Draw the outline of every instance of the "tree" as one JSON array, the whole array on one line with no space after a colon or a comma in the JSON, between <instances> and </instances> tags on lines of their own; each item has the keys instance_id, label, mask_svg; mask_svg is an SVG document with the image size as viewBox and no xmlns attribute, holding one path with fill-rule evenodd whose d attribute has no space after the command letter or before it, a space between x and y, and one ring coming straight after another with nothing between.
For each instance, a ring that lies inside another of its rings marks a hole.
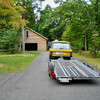
<instances>
[{"instance_id":1,"label":"tree","mask_svg":"<svg viewBox=\"0 0 100 100\"><path fill-rule=\"evenodd\" d=\"M5 49L10 52L13 53L14 53L16 46L18 46L18 43L22 41L19 40L21 40L21 36L19 31L21 28L22 23L23 25L27 25L26 24L28 21L22 18L22 15L25 11L24 7L23 7L17 3L21 0L0 0L0 30L1 28L0 32L1 30L0 35L0 49Z\"/></svg>"},{"instance_id":2,"label":"tree","mask_svg":"<svg viewBox=\"0 0 100 100\"><path fill-rule=\"evenodd\" d=\"M22 13L22 18L26 20L28 20L27 26L33 29L35 29L35 15L34 10L36 6L37 8L37 5L35 4L33 4L35 0L19 0L21 1L17 2L17 6L18 5L22 6L25 10L23 14Z\"/></svg>"},{"instance_id":3,"label":"tree","mask_svg":"<svg viewBox=\"0 0 100 100\"><path fill-rule=\"evenodd\" d=\"M98 39L99 37L100 39L100 18L99 20L100 14L100 1L98 0L90 0L91 4L86 4L88 3L84 2L85 7L89 14L91 18L91 22L92 30L91 32L92 36L92 40L90 46L91 49L90 49L93 53L94 51L94 55L96 58L97 54L99 45L100 47L100 42L98 42ZM97 38L97 39L95 39L95 42L94 39L94 38ZM93 40L94 42L93 44ZM98 48L97 46L98 44ZM97 35L98 33L98 36Z\"/></svg>"},{"instance_id":4,"label":"tree","mask_svg":"<svg viewBox=\"0 0 100 100\"><path fill-rule=\"evenodd\" d=\"M52 11L52 7L51 9L50 5L47 5L44 10L39 13L41 13L39 23L38 32L47 37L48 38L50 38L49 33L48 29L49 30L48 26L47 28L44 28L44 26L46 22L46 21L49 17L49 15Z\"/></svg>"},{"instance_id":5,"label":"tree","mask_svg":"<svg viewBox=\"0 0 100 100\"><path fill-rule=\"evenodd\" d=\"M66 9L63 9L65 5L65 4L56 8L50 13L48 18L45 23L44 28L44 29L48 29L48 32L51 38L50 39L50 40L54 40L57 39L61 40L61 36L64 30L65 30L66 22L66 12L65 14ZM68 17L69 19L69 16Z\"/></svg>"},{"instance_id":6,"label":"tree","mask_svg":"<svg viewBox=\"0 0 100 100\"><path fill-rule=\"evenodd\" d=\"M61 6L64 2L64 0L55 0L53 1L57 4L58 3L60 3Z\"/></svg>"},{"instance_id":7,"label":"tree","mask_svg":"<svg viewBox=\"0 0 100 100\"><path fill-rule=\"evenodd\" d=\"M50 13L48 18L45 23L43 27L44 29L48 29L48 31L50 38L48 39L52 40L56 39L56 38L60 40L62 39L63 40L70 41L72 44L74 50L78 52L78 51L85 50L85 54L87 58L87 52L88 50L93 51L95 56L97 55L98 50L100 50L100 31L100 1L98 0L88 0L91 2L89 3L85 0L66 0L66 3L65 0L54 0L56 4L57 3L60 3L60 6L56 8Z\"/></svg>"},{"instance_id":8,"label":"tree","mask_svg":"<svg viewBox=\"0 0 100 100\"><path fill-rule=\"evenodd\" d=\"M93 55L96 59L98 53L100 49L100 37L97 31L94 31L92 36L92 40L90 46L90 51Z\"/></svg>"},{"instance_id":9,"label":"tree","mask_svg":"<svg viewBox=\"0 0 100 100\"><path fill-rule=\"evenodd\" d=\"M18 49L18 45L20 44L21 40L21 31L17 31L13 29L10 29L4 32L1 30L0 31L0 48L2 48L2 49L10 52L13 53L17 50L15 49Z\"/></svg>"},{"instance_id":10,"label":"tree","mask_svg":"<svg viewBox=\"0 0 100 100\"><path fill-rule=\"evenodd\" d=\"M62 5L63 8L65 8L66 6L67 9L65 14L66 18L67 21L65 22L67 23L66 26L66 30L63 32L62 39L66 40L71 42L73 46L73 50L75 50L75 52L81 51L81 49L85 47L87 50L87 46L84 46L84 43L86 39L86 43L85 43L86 45L88 40L86 36L89 34L87 34L89 30L87 32L87 27L89 26L90 20L89 15L84 7L83 2L79 1L71 1L69 2L66 4L65 3L65 7Z\"/></svg>"},{"instance_id":11,"label":"tree","mask_svg":"<svg viewBox=\"0 0 100 100\"><path fill-rule=\"evenodd\" d=\"M26 25L26 21L27 22L24 18L23 20L21 14L25 12L25 10L22 6L18 5L16 5L16 2L20 1L18 0L0 0L0 29L4 30L8 29L12 27L14 29L20 29L21 25L22 24Z\"/></svg>"},{"instance_id":12,"label":"tree","mask_svg":"<svg viewBox=\"0 0 100 100\"><path fill-rule=\"evenodd\" d=\"M19 3L21 7L22 5L23 9L24 7L26 11L22 14L22 17L26 20L28 20L27 26L36 31L38 31L39 23L38 24L39 17L39 13L40 15L42 5L42 1L46 1L44 0L19 0L21 1L17 2L17 6Z\"/></svg>"}]
</instances>

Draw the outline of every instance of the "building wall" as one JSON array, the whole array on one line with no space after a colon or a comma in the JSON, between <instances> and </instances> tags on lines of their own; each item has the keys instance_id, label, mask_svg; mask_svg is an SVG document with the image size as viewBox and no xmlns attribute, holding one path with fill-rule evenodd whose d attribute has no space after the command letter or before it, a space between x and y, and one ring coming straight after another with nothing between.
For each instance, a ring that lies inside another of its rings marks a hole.
<instances>
[{"instance_id":1,"label":"building wall","mask_svg":"<svg viewBox=\"0 0 100 100\"><path fill-rule=\"evenodd\" d=\"M25 43L37 43L38 45L38 51L46 51L47 47L47 40L39 35L30 30L26 29L25 32ZM26 38L26 31L28 31L28 38Z\"/></svg>"}]
</instances>

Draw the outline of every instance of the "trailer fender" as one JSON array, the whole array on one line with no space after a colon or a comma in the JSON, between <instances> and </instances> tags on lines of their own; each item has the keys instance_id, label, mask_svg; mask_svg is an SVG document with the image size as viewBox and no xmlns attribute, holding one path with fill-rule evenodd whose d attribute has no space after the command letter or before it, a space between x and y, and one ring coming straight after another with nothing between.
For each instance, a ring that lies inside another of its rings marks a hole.
<instances>
[{"instance_id":1,"label":"trailer fender","mask_svg":"<svg viewBox=\"0 0 100 100\"><path fill-rule=\"evenodd\" d=\"M94 67L86 62L83 62L83 64L92 69L93 71L94 69Z\"/></svg>"}]
</instances>

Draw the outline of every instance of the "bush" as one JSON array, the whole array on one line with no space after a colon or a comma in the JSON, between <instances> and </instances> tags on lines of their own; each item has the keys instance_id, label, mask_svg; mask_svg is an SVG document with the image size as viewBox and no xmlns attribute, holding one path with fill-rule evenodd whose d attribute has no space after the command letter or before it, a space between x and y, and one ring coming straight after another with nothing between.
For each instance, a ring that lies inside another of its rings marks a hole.
<instances>
[{"instance_id":1,"label":"bush","mask_svg":"<svg viewBox=\"0 0 100 100\"><path fill-rule=\"evenodd\" d=\"M4 31L6 32L0 31L0 48L9 52L14 53L16 49L16 45L17 47L18 45L21 41L20 37L21 39L21 33L22 32L18 31L12 29L8 29L10 30Z\"/></svg>"}]
</instances>

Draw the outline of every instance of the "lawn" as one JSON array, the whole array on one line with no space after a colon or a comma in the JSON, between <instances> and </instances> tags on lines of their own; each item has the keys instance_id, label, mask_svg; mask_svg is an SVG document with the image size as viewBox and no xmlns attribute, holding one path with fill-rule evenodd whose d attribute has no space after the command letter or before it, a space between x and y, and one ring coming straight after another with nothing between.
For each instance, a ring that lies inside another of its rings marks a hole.
<instances>
[{"instance_id":1,"label":"lawn","mask_svg":"<svg viewBox=\"0 0 100 100\"><path fill-rule=\"evenodd\" d=\"M26 53L19 52L14 53L16 54L11 54L7 52L6 53L4 52L0 52L0 74L14 73L24 71L30 64L40 53L38 52L24 52Z\"/></svg>"},{"instance_id":2,"label":"lawn","mask_svg":"<svg viewBox=\"0 0 100 100\"><path fill-rule=\"evenodd\" d=\"M87 53L87 59L85 56L85 52L82 52L81 55L78 53L73 53L73 56L82 60L83 61L87 62L92 65L95 66L99 67L97 68L100 69L100 51L99 53L97 57L98 58L94 58L90 52Z\"/></svg>"}]
</instances>

